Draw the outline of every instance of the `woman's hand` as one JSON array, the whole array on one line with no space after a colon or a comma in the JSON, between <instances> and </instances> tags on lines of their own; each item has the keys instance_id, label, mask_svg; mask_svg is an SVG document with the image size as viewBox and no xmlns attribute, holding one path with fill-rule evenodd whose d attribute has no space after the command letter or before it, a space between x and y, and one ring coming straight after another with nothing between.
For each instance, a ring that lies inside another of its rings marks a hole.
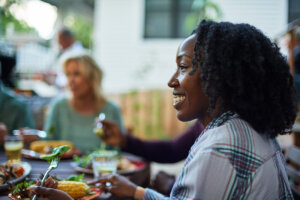
<instances>
[{"instance_id":1,"label":"woman's hand","mask_svg":"<svg viewBox=\"0 0 300 200\"><path fill-rule=\"evenodd\" d=\"M71 197L66 193L60 190L55 189L51 188L36 186L32 186L29 188L32 193L32 197L35 193L37 196L37 200L72 200L74 199Z\"/></svg>"},{"instance_id":2,"label":"woman's hand","mask_svg":"<svg viewBox=\"0 0 300 200\"><path fill-rule=\"evenodd\" d=\"M120 127L116 123L106 120L102 120L104 121L101 121L103 125L103 134L100 135L100 137L103 141L109 145L113 146L117 146L122 147L126 146L126 137L122 133Z\"/></svg>"},{"instance_id":3,"label":"woman's hand","mask_svg":"<svg viewBox=\"0 0 300 200\"><path fill-rule=\"evenodd\" d=\"M126 177L115 174L112 174L102 178L96 181L89 182L88 184L90 185L91 184L101 183L101 185L100 187L104 189L104 191L110 192L112 194L118 197L125 198L127 197L132 198L134 197L137 186L128 179Z\"/></svg>"}]
</instances>

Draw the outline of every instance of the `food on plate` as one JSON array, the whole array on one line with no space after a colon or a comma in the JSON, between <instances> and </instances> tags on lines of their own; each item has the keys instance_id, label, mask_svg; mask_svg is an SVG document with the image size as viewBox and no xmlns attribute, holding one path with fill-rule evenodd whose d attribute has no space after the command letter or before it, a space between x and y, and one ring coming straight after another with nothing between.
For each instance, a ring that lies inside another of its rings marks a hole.
<instances>
[{"instance_id":1,"label":"food on plate","mask_svg":"<svg viewBox=\"0 0 300 200\"><path fill-rule=\"evenodd\" d=\"M61 190L67 193L73 198L77 200L78 199L89 199L94 198L97 196L101 194L101 193L100 189L96 188L92 188L86 184L83 180L84 174L79 174L81 175L72 175L69 177L63 180L61 180L57 177L48 177L46 181L46 186ZM12 192L8 195L11 199L16 200L26 200L31 198L32 194L30 194L30 186L35 185L40 185L41 180L36 180L38 181L25 181L21 183L20 183L14 187Z\"/></svg>"},{"instance_id":2,"label":"food on plate","mask_svg":"<svg viewBox=\"0 0 300 200\"><path fill-rule=\"evenodd\" d=\"M44 183L50 172L51 171L54 169L56 169L58 165L60 160L60 156L64 154L64 153L70 149L70 146L66 145L62 145L64 146L55 147L57 148L52 149L52 153L51 154L41 155L40 158L45 160L50 164L48 168L43 177L40 185L43 186ZM32 198L35 200L36 198L37 197Z\"/></svg>"},{"instance_id":3,"label":"food on plate","mask_svg":"<svg viewBox=\"0 0 300 200\"><path fill-rule=\"evenodd\" d=\"M96 150L85 156L80 156L82 157L76 156L73 157L73 158L76 163L77 163L78 167L88 169L92 169L92 163L93 155L106 155L108 154L115 155L115 151L118 155L118 159L117 170L134 170L136 169L136 165L132 163L129 159L123 156L120 156L118 152L117 151L113 150L103 150L99 149L101 150Z\"/></svg>"},{"instance_id":4,"label":"food on plate","mask_svg":"<svg viewBox=\"0 0 300 200\"><path fill-rule=\"evenodd\" d=\"M47 154L51 153L53 148L64 145L67 145L71 147L72 150L74 147L73 143L68 141L58 140L57 141L53 140L51 141L36 141L31 143L30 146L30 150L32 150L39 153L43 154Z\"/></svg>"},{"instance_id":5,"label":"food on plate","mask_svg":"<svg viewBox=\"0 0 300 200\"><path fill-rule=\"evenodd\" d=\"M72 198L77 199L87 195L91 193L90 188L87 184L83 182L71 181L58 181L58 184L56 189L61 190L65 192L71 196Z\"/></svg>"},{"instance_id":6,"label":"food on plate","mask_svg":"<svg viewBox=\"0 0 300 200\"><path fill-rule=\"evenodd\" d=\"M33 181L25 181L23 182L22 182L18 184L14 187L12 191L9 195L10 198L18 200L16 199L28 200L26 199L30 200L29 195L30 197L30 191L27 189L32 185L36 183ZM15 198L12 198L13 197Z\"/></svg>"},{"instance_id":7,"label":"food on plate","mask_svg":"<svg viewBox=\"0 0 300 200\"><path fill-rule=\"evenodd\" d=\"M67 145L63 145L52 149L52 152L49 154L45 154L40 156L40 158L46 160L50 163L54 160L58 158L63 155L63 154L69 150L70 150L71 147Z\"/></svg>"},{"instance_id":8,"label":"food on plate","mask_svg":"<svg viewBox=\"0 0 300 200\"><path fill-rule=\"evenodd\" d=\"M134 170L136 169L136 165L133 164L129 159L125 157L121 157L119 160L117 167L118 170Z\"/></svg>"},{"instance_id":9,"label":"food on plate","mask_svg":"<svg viewBox=\"0 0 300 200\"><path fill-rule=\"evenodd\" d=\"M0 165L0 185L2 185L6 183L10 180L15 179L20 177L24 174L25 170L21 164L15 163L5 163Z\"/></svg>"}]
</instances>

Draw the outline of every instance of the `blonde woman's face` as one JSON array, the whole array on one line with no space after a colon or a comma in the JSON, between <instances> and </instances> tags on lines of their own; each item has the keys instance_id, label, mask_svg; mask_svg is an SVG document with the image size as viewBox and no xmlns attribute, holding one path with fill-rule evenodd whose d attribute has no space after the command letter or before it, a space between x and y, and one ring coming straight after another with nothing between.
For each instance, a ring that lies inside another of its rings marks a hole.
<instances>
[{"instance_id":1,"label":"blonde woman's face","mask_svg":"<svg viewBox=\"0 0 300 200\"><path fill-rule=\"evenodd\" d=\"M83 96L89 93L90 92L92 92L92 88L91 85L87 79L84 75L82 70L81 67L77 61L71 60L66 65L66 74L69 88L75 98Z\"/></svg>"}]
</instances>

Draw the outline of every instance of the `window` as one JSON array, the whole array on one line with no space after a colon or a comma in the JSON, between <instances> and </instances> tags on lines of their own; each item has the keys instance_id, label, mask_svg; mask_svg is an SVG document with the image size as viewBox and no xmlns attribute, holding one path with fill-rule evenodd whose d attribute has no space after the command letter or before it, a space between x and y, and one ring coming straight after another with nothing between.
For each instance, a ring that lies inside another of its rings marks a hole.
<instances>
[{"instance_id":1,"label":"window","mask_svg":"<svg viewBox=\"0 0 300 200\"><path fill-rule=\"evenodd\" d=\"M193 8L193 4L194 0L145 0L145 17L144 38L182 38L188 36L191 32L195 26L198 21L198 17L192 13L196 13Z\"/></svg>"}]
</instances>

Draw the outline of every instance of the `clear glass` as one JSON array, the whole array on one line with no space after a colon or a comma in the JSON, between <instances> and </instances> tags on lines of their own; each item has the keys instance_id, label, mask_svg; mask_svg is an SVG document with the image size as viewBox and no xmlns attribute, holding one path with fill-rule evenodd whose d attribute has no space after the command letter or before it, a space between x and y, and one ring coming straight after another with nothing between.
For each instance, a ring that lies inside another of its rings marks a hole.
<instances>
[{"instance_id":1,"label":"clear glass","mask_svg":"<svg viewBox=\"0 0 300 200\"><path fill-rule=\"evenodd\" d=\"M24 145L23 142L23 138L20 136L5 136L4 141L4 146L7 162L14 163L19 163L21 160L21 150L22 150Z\"/></svg>"},{"instance_id":2,"label":"clear glass","mask_svg":"<svg viewBox=\"0 0 300 200\"><path fill-rule=\"evenodd\" d=\"M96 154L93 154L93 158L92 162L93 166L93 174L95 179L97 179L103 175L103 174L116 173L117 169L118 159L117 155L118 155L116 151L112 151L104 150L106 151L102 151Z\"/></svg>"}]
</instances>

